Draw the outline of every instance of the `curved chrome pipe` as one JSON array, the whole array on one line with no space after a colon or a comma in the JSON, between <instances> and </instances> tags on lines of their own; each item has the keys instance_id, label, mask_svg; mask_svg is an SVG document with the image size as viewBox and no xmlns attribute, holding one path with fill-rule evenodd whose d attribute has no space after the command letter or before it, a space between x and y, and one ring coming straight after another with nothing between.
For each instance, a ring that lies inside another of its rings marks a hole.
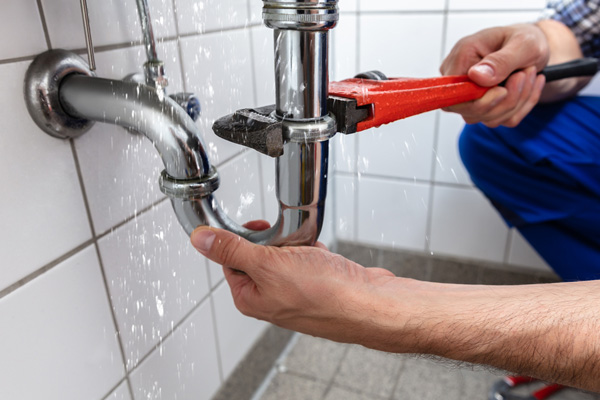
<instances>
[{"instance_id":1,"label":"curved chrome pipe","mask_svg":"<svg viewBox=\"0 0 600 400\"><path fill-rule=\"evenodd\" d=\"M64 78L59 91L60 101L65 113L78 118L115 124L141 132L152 142L162 157L168 175L175 179L199 178L209 174L211 167L202 140L195 124L183 109L174 101L160 91L145 85L129 82L73 74Z\"/></svg>"},{"instance_id":2,"label":"curved chrome pipe","mask_svg":"<svg viewBox=\"0 0 600 400\"><path fill-rule=\"evenodd\" d=\"M270 229L258 232L241 227L227 216L220 208L217 200L211 193L218 185L215 170L211 167L197 126L179 105L156 89L131 82L125 82L74 74L65 77L60 87L59 98L65 112L71 116L82 119L115 124L141 132L153 143L162 157L165 168L161 181L161 187L170 197L176 214L185 231L189 234L199 225L208 225L230 230L253 242L268 245L291 245L312 244L317 240L323 221L327 185L328 141L305 142L292 140L285 145L284 155L277 159L276 170L276 191L280 206L278 221Z\"/></svg>"}]
</instances>

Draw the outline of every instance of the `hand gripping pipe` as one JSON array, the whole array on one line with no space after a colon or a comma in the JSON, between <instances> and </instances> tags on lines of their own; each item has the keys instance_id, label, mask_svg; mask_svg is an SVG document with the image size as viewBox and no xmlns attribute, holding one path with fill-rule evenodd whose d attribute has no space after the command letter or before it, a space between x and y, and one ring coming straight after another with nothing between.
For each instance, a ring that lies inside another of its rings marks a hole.
<instances>
[{"instance_id":1,"label":"hand gripping pipe","mask_svg":"<svg viewBox=\"0 0 600 400\"><path fill-rule=\"evenodd\" d=\"M115 124L141 132L152 142L162 157L165 168L160 179L161 190L169 196L178 219L188 235L199 225L211 225L232 231L256 243L274 245L311 245L317 240L322 225L326 192L328 138L335 134L335 121L327 114L326 105L328 79L327 74L327 30L334 26L337 19L336 1L278 2L265 2L265 23L276 28L275 36L280 38L275 50L278 75L277 96L278 116L284 120L286 139L284 154L277 159L276 184L280 207L278 220L269 230L253 231L240 226L226 216L213 195L219 184L218 173L209 163L198 127L182 108L159 88L133 82L96 78L81 58L65 50L52 50L37 57L29 67L25 82L25 98L31 116L41 129L53 136L63 138L77 137L89 129L95 121Z\"/></svg>"}]
</instances>

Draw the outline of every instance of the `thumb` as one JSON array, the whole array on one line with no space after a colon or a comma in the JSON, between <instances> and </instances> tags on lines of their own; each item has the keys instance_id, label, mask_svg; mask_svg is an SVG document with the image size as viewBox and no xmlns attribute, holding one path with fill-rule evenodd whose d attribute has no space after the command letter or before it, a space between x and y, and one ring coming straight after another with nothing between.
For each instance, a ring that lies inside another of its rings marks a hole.
<instances>
[{"instance_id":1,"label":"thumb","mask_svg":"<svg viewBox=\"0 0 600 400\"><path fill-rule=\"evenodd\" d=\"M468 72L469 78L481 86L489 87L498 85L509 77L515 71L523 69L536 64L536 58L534 52L528 51L518 44L518 40L510 40L503 48L486 56L479 62L471 67Z\"/></svg>"},{"instance_id":2,"label":"thumb","mask_svg":"<svg viewBox=\"0 0 600 400\"><path fill-rule=\"evenodd\" d=\"M204 226L200 226L194 230L191 236L191 243L200 253L218 264L249 273L251 273L265 258L263 246L256 245L235 234L225 230Z\"/></svg>"}]
</instances>

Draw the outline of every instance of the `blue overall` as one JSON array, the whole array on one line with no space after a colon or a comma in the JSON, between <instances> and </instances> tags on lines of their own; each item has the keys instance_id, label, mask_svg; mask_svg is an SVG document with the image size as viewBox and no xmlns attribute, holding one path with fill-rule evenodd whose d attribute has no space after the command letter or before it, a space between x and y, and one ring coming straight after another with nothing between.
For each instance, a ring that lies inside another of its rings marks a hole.
<instances>
[{"instance_id":1,"label":"blue overall","mask_svg":"<svg viewBox=\"0 0 600 400\"><path fill-rule=\"evenodd\" d=\"M600 97L578 97L572 100L546 105L539 105L515 128L500 127L492 129L481 124L465 126L459 141L459 148L462 159L473 181L488 198L510 226L516 227L526 239L556 272L565 281L600 279Z\"/></svg>"}]
</instances>

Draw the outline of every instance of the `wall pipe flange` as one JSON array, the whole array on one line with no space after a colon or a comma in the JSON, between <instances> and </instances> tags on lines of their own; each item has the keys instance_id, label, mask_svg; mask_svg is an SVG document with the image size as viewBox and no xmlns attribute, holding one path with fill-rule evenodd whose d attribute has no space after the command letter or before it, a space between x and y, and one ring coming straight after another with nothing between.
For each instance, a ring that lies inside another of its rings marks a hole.
<instances>
[{"instance_id":1,"label":"wall pipe flange","mask_svg":"<svg viewBox=\"0 0 600 400\"><path fill-rule=\"evenodd\" d=\"M206 197L210 195L217 190L220 184L220 179L216 168L212 167L211 168L208 174L198 178L181 180L175 179L168 175L166 171L163 170L159 179L160 191L172 198L189 199L198 199Z\"/></svg>"},{"instance_id":2,"label":"wall pipe flange","mask_svg":"<svg viewBox=\"0 0 600 400\"><path fill-rule=\"evenodd\" d=\"M24 83L24 95L27 108L33 120L43 131L52 136L63 139L75 138L88 131L95 122L87 119L73 117L65 112L60 100L59 89L64 78L72 74L78 74L90 76L95 76L94 72L90 70L88 65L83 59L69 51L59 49L55 49L43 53L37 56L27 70Z\"/></svg>"}]
</instances>

